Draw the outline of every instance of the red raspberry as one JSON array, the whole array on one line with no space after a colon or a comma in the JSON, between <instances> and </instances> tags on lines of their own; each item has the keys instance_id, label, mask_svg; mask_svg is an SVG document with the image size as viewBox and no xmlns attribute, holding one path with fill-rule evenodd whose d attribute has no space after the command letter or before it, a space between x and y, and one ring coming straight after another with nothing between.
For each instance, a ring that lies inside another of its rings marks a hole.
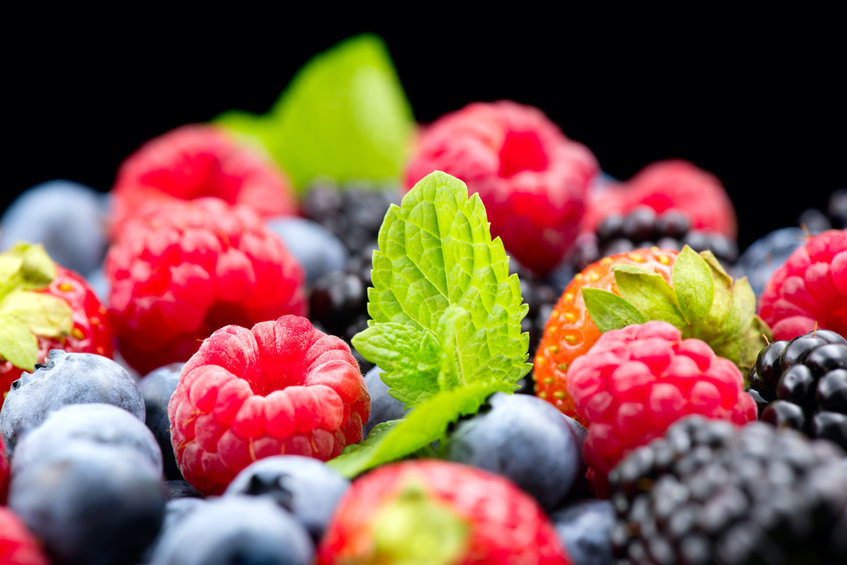
<instances>
[{"instance_id":1,"label":"red raspberry","mask_svg":"<svg viewBox=\"0 0 847 565\"><path fill-rule=\"evenodd\" d=\"M505 478L464 464L435 460L420 459L385 465L355 480L340 502L319 546L316 563L323 565L339 563L359 563L432 562L465 565L475 564L502 565L520 563L569 565L570 560L548 518L534 500Z\"/></svg>"},{"instance_id":2,"label":"red raspberry","mask_svg":"<svg viewBox=\"0 0 847 565\"><path fill-rule=\"evenodd\" d=\"M51 349L62 349L68 352L95 353L109 358L113 357L113 330L105 308L92 288L81 275L56 264L56 275L49 285L37 291L60 298L69 304L71 310L73 325L68 334L61 337L50 337L43 335L36 335L38 346L38 363L45 362ZM0 354L0 409L12 383L20 377L24 369L14 365Z\"/></svg>"},{"instance_id":3,"label":"red raspberry","mask_svg":"<svg viewBox=\"0 0 847 565\"><path fill-rule=\"evenodd\" d=\"M818 328L831 330L842 335L847 335L847 230L830 230L810 237L806 244L796 249L784 264L773 273L760 298L759 315L771 327L775 340L789 340Z\"/></svg>"},{"instance_id":4,"label":"red raspberry","mask_svg":"<svg viewBox=\"0 0 847 565\"><path fill-rule=\"evenodd\" d=\"M308 456L325 461L340 454L346 445L361 441L363 424L369 418L370 402L364 379L348 345L342 339L316 330L305 317L286 315L276 320L258 323L250 330L230 324L212 334L182 369L179 382L169 404L172 443L178 465L185 479L205 494L221 494L239 471L254 461L271 455L290 454Z\"/></svg>"},{"instance_id":5,"label":"red raspberry","mask_svg":"<svg viewBox=\"0 0 847 565\"><path fill-rule=\"evenodd\" d=\"M24 524L10 509L0 506L0 563L12 565L49 565L49 560L33 534L28 530Z\"/></svg>"},{"instance_id":6,"label":"red raspberry","mask_svg":"<svg viewBox=\"0 0 847 565\"><path fill-rule=\"evenodd\" d=\"M5 443L1 435L0 438L0 506L5 505L7 498L10 474L10 465L6 454Z\"/></svg>"},{"instance_id":7,"label":"red raspberry","mask_svg":"<svg viewBox=\"0 0 847 565\"><path fill-rule=\"evenodd\" d=\"M302 268L277 236L272 233L252 210L244 206L230 206L217 198L204 198L192 201L174 200L152 209L128 222L120 239L109 248L104 270L111 284L109 307L122 357L142 375L169 363L186 361L213 331L228 324L248 326L287 314L304 315L307 309Z\"/></svg>"},{"instance_id":8,"label":"red raspberry","mask_svg":"<svg viewBox=\"0 0 847 565\"><path fill-rule=\"evenodd\" d=\"M417 150L406 171L407 190L433 170L441 170L459 178L467 184L471 193L477 192L485 205L492 233L501 238L507 251L528 268L541 273L549 271L559 263L576 238L584 212L588 185L598 171L596 159L586 147L565 137L558 127L538 109L508 101L490 103L473 103L458 111L442 116L422 132Z\"/></svg>"},{"instance_id":9,"label":"red raspberry","mask_svg":"<svg viewBox=\"0 0 847 565\"><path fill-rule=\"evenodd\" d=\"M710 173L685 160L666 160L650 164L639 172L628 181L597 192L596 196L589 199L588 208L583 226L584 230L593 231L604 217L612 213L625 214L640 206L647 206L659 213L672 209L685 213L689 217L692 228L704 231L717 232L734 241L737 236L737 221L733 204L720 180Z\"/></svg>"},{"instance_id":10,"label":"red raspberry","mask_svg":"<svg viewBox=\"0 0 847 565\"><path fill-rule=\"evenodd\" d=\"M112 191L112 228L117 232L121 231L126 221L150 205L156 205L175 199L188 200L206 196L218 197L230 204L243 204L252 208L263 218L295 214L297 210L296 197L288 181L279 169L254 148L238 143L226 135L225 131L215 126L194 124L180 127L147 142L121 164Z\"/></svg>"},{"instance_id":11,"label":"red raspberry","mask_svg":"<svg viewBox=\"0 0 847 565\"><path fill-rule=\"evenodd\" d=\"M567 390L574 402L577 413L588 428L584 449L589 475L599 494L604 494L608 472L629 452L662 435L672 423L687 415L698 414L709 418L727 420L739 425L756 420L756 404L745 390L742 372L729 360L715 355L709 345L698 339L682 339L680 330L665 321L651 321L604 333L589 351L574 360L568 373Z\"/></svg>"}]
</instances>

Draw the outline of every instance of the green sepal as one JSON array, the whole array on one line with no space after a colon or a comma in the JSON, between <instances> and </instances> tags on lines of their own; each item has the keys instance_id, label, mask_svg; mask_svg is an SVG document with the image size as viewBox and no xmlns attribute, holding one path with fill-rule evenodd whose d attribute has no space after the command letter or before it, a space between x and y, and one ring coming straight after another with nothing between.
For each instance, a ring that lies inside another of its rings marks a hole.
<instances>
[{"instance_id":1,"label":"green sepal","mask_svg":"<svg viewBox=\"0 0 847 565\"><path fill-rule=\"evenodd\" d=\"M629 325L645 323L647 320L641 312L619 295L602 289L586 287L581 290L586 307L593 322L602 333L614 329L620 329Z\"/></svg>"},{"instance_id":2,"label":"green sepal","mask_svg":"<svg viewBox=\"0 0 847 565\"><path fill-rule=\"evenodd\" d=\"M0 301L0 320L13 319L21 323L36 335L52 338L64 337L69 334L73 326L72 310L66 301L52 295L33 291L21 290L15 290Z\"/></svg>"},{"instance_id":3,"label":"green sepal","mask_svg":"<svg viewBox=\"0 0 847 565\"><path fill-rule=\"evenodd\" d=\"M388 462L409 457L444 437L451 422L455 422L461 417L475 414L489 396L495 392L513 392L511 388L501 382L491 381L472 383L462 387L440 392L428 398L413 409L402 419L388 422L375 426L366 439L361 442L346 447L341 455L326 463L347 478L353 478L367 470Z\"/></svg>"},{"instance_id":4,"label":"green sepal","mask_svg":"<svg viewBox=\"0 0 847 565\"><path fill-rule=\"evenodd\" d=\"M4 358L17 367L26 371L32 371L38 359L38 344L36 338L24 323L13 318L4 319L0 325L0 358Z\"/></svg>"},{"instance_id":5,"label":"green sepal","mask_svg":"<svg viewBox=\"0 0 847 565\"><path fill-rule=\"evenodd\" d=\"M648 271L635 265L621 264L613 267L616 284L621 297L631 304L649 320L659 320L668 322L678 327L683 327L685 321L677 301L674 290L662 276Z\"/></svg>"},{"instance_id":6,"label":"green sepal","mask_svg":"<svg viewBox=\"0 0 847 565\"><path fill-rule=\"evenodd\" d=\"M0 300L15 289L39 289L47 287L56 276L56 266L45 250L42 244L30 244L20 242L0 254Z\"/></svg>"},{"instance_id":7,"label":"green sepal","mask_svg":"<svg viewBox=\"0 0 847 565\"><path fill-rule=\"evenodd\" d=\"M688 324L696 324L705 319L710 311L714 297L714 280L709 266L705 260L691 248L687 244L678 255L674 263L672 273L673 288L680 311Z\"/></svg>"}]
</instances>

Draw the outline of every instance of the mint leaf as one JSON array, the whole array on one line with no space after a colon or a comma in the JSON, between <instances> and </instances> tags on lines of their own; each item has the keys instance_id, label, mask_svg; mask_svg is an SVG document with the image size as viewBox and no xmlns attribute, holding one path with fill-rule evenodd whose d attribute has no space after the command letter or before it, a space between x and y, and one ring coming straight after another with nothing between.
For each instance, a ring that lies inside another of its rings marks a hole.
<instances>
[{"instance_id":1,"label":"mint leaf","mask_svg":"<svg viewBox=\"0 0 847 565\"><path fill-rule=\"evenodd\" d=\"M269 113L253 117L244 113L228 113L216 118L215 122L240 134L260 140L282 169L287 172L297 190L302 191L310 181L321 176L328 176L341 183L353 180L398 180L407 159L416 126L410 105L401 85L385 43L375 34L363 34L348 39L315 56L304 65L285 88Z\"/></svg>"},{"instance_id":2,"label":"mint leaf","mask_svg":"<svg viewBox=\"0 0 847 565\"><path fill-rule=\"evenodd\" d=\"M28 371L33 370L38 358L38 346L36 338L24 323L8 316L0 324L0 358L4 358L15 366Z\"/></svg>"},{"instance_id":3,"label":"mint leaf","mask_svg":"<svg viewBox=\"0 0 847 565\"><path fill-rule=\"evenodd\" d=\"M647 319L633 306L623 298L611 292L602 289L588 288L583 288L582 293L586 308L593 322L602 333L614 329L620 329L629 325L645 323Z\"/></svg>"},{"instance_id":4,"label":"mint leaf","mask_svg":"<svg viewBox=\"0 0 847 565\"><path fill-rule=\"evenodd\" d=\"M631 304L649 320L660 320L668 322L680 328L685 327L685 320L679 308L673 288L661 276L634 265L618 264L613 267L616 285L621 296Z\"/></svg>"},{"instance_id":5,"label":"mint leaf","mask_svg":"<svg viewBox=\"0 0 847 565\"><path fill-rule=\"evenodd\" d=\"M682 314L689 324L695 324L705 319L711 308L715 293L713 276L710 268L706 261L689 246L685 245L675 260L672 273L673 287L678 304Z\"/></svg>"},{"instance_id":6,"label":"mint leaf","mask_svg":"<svg viewBox=\"0 0 847 565\"><path fill-rule=\"evenodd\" d=\"M330 466L348 478L352 478L373 467L411 455L427 447L444 436L450 423L461 417L475 414L488 397L495 392L513 392L505 383L492 380L484 382L478 382L459 388L443 391L427 399L412 410L401 420L396 420L376 426L364 441L347 447L342 454L327 462Z\"/></svg>"}]
</instances>

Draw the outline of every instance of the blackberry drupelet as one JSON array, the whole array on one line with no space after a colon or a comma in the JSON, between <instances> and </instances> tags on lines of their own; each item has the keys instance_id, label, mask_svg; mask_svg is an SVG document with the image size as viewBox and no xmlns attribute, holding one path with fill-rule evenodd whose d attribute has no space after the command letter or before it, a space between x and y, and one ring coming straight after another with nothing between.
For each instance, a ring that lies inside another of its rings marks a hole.
<instances>
[{"instance_id":1,"label":"blackberry drupelet","mask_svg":"<svg viewBox=\"0 0 847 565\"><path fill-rule=\"evenodd\" d=\"M749 372L750 391L759 406L759 419L775 426L794 428L813 438L827 438L847 450L847 339L837 333L827 330L817 330L790 340L775 341L760 352L756 363Z\"/></svg>"},{"instance_id":2,"label":"blackberry drupelet","mask_svg":"<svg viewBox=\"0 0 847 565\"><path fill-rule=\"evenodd\" d=\"M593 233L582 233L572 248L568 261L578 272L603 257L640 248L656 246L661 248L679 251L686 244L696 251L711 250L719 261L727 267L733 264L738 258L738 250L735 242L718 233L692 229L689 219L685 214L672 209L658 215L653 209L646 206L638 206L625 215L613 214L606 216Z\"/></svg>"},{"instance_id":3,"label":"blackberry drupelet","mask_svg":"<svg viewBox=\"0 0 847 565\"><path fill-rule=\"evenodd\" d=\"M370 270L366 280L359 271L346 270L329 272L318 279L309 291L309 306L310 318L314 325L325 332L339 337L349 344L364 374L374 365L366 360L351 345L352 338L360 331L366 328L369 317L367 310L367 288L370 284Z\"/></svg>"},{"instance_id":4,"label":"blackberry drupelet","mask_svg":"<svg viewBox=\"0 0 847 565\"><path fill-rule=\"evenodd\" d=\"M831 442L812 440L793 430L775 428L759 422L736 428L724 422L693 416L677 422L664 436L633 452L611 472L610 484L617 520L611 531L613 551L619 563L687 563L691 564L792 563L818 564L847 562L847 474L843 465L844 452Z\"/></svg>"}]
</instances>

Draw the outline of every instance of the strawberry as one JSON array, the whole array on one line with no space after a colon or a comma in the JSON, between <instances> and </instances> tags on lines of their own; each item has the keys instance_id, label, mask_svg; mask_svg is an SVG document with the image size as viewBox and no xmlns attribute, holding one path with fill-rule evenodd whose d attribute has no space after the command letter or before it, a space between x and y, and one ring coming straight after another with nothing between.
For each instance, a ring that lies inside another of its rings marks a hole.
<instances>
[{"instance_id":1,"label":"strawberry","mask_svg":"<svg viewBox=\"0 0 847 565\"><path fill-rule=\"evenodd\" d=\"M0 563L12 565L49 565L50 561L36 537L27 528L17 515L8 508L0 506Z\"/></svg>"},{"instance_id":2,"label":"strawberry","mask_svg":"<svg viewBox=\"0 0 847 565\"><path fill-rule=\"evenodd\" d=\"M355 480L342 498L318 548L316 561L319 565L381 563L447 563L459 565L531 563L540 565L567 564L571 562L550 521L535 500L501 476L464 464L428 459L419 459L385 465Z\"/></svg>"},{"instance_id":3,"label":"strawberry","mask_svg":"<svg viewBox=\"0 0 847 565\"><path fill-rule=\"evenodd\" d=\"M561 261L576 237L584 212L588 186L599 170L595 157L585 146L569 139L539 109L509 101L490 103L477 102L440 118L424 130L420 136L416 152L406 168L406 188L411 189L418 180L435 170L441 170L459 178L466 183L470 192L479 194L486 208L493 235L501 238L508 253L531 270L542 274L550 271Z\"/></svg>"},{"instance_id":4,"label":"strawberry","mask_svg":"<svg viewBox=\"0 0 847 565\"><path fill-rule=\"evenodd\" d=\"M37 363L45 362L50 349L62 349L68 352L94 353L111 358L113 354L113 334L106 310L91 287L81 275L52 261L41 245L31 245L22 243L0 254L0 359L0 408L12 383L25 371L32 371Z\"/></svg>"},{"instance_id":5,"label":"strawberry","mask_svg":"<svg viewBox=\"0 0 847 565\"><path fill-rule=\"evenodd\" d=\"M687 161L675 159L655 162L645 167L629 180L593 193L588 202L588 207L582 227L582 231L593 231L606 216L613 213L624 215L640 206L646 206L660 214L672 209L681 212L689 218L692 228L702 231L719 233L733 242L737 236L737 221L733 204L720 180L712 174Z\"/></svg>"},{"instance_id":6,"label":"strawberry","mask_svg":"<svg viewBox=\"0 0 847 565\"><path fill-rule=\"evenodd\" d=\"M149 209L127 223L119 240L112 244L106 257L105 274L110 282L109 313L113 321L121 355L132 368L142 375L169 363L186 361L212 332L228 324L248 326L287 314L304 315L307 309L303 268L280 240L249 207L240 205L230 206L220 199L207 197L190 201L174 200Z\"/></svg>"},{"instance_id":7,"label":"strawberry","mask_svg":"<svg viewBox=\"0 0 847 565\"><path fill-rule=\"evenodd\" d=\"M831 330L847 336L847 230L829 230L810 237L806 243L795 250L781 267L773 272L762 293L759 306L759 315L771 325L776 340L789 340L818 328Z\"/></svg>"},{"instance_id":8,"label":"strawberry","mask_svg":"<svg viewBox=\"0 0 847 565\"><path fill-rule=\"evenodd\" d=\"M172 443L177 463L185 479L205 494L221 494L238 473L254 461L268 456L284 454L308 456L325 461L340 454L345 446L362 440L362 424L368 420L370 401L364 379L348 345L339 338L319 331L304 317L288 315L275 320L258 323L250 329L234 325L225 326L212 334L184 366L168 407Z\"/></svg>"},{"instance_id":9,"label":"strawberry","mask_svg":"<svg viewBox=\"0 0 847 565\"><path fill-rule=\"evenodd\" d=\"M111 228L113 237L121 231L126 221L145 209L175 199L190 200L203 197L218 197L230 204L242 204L248 206L265 219L277 216L296 215L297 203L293 189L281 170L257 149L234 140L220 127L204 124L189 124L177 128L147 142L120 165L111 194L112 209Z\"/></svg>"},{"instance_id":10,"label":"strawberry","mask_svg":"<svg viewBox=\"0 0 847 565\"><path fill-rule=\"evenodd\" d=\"M578 273L563 292L548 321L534 359L535 393L556 406L565 414L587 424L575 408L568 386L568 375L572 363L591 349L604 331L651 320L664 320L681 329L683 338L697 337L707 342L718 354L731 360L746 374L755 361L756 355L771 336L768 326L755 315L755 296L745 278L734 282L710 252L696 253L687 246L679 253L652 247L605 257Z\"/></svg>"}]
</instances>

